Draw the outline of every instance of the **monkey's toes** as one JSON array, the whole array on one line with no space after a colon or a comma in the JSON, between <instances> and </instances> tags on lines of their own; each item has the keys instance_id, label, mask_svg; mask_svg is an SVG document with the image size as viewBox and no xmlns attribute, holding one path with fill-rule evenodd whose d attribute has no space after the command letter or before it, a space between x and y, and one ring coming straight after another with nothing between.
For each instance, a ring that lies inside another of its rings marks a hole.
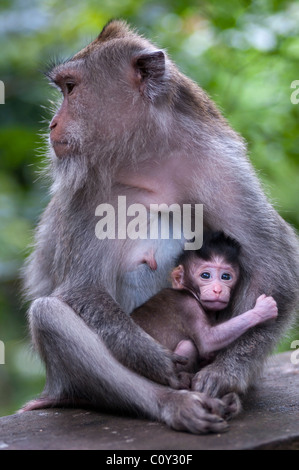
<instances>
[{"instance_id":1,"label":"monkey's toes","mask_svg":"<svg viewBox=\"0 0 299 470\"><path fill-rule=\"evenodd\" d=\"M241 401L239 397L236 393L232 392L225 395L221 398L221 400L224 404L224 415L221 416L228 421L241 412L242 406Z\"/></svg>"},{"instance_id":2,"label":"monkey's toes","mask_svg":"<svg viewBox=\"0 0 299 470\"><path fill-rule=\"evenodd\" d=\"M211 413L210 408L210 399L202 394L191 392L185 390L175 391L168 397L162 410L162 418L169 426L178 431L184 431L196 434L216 433L225 432L228 428L227 422L218 414Z\"/></svg>"}]
</instances>

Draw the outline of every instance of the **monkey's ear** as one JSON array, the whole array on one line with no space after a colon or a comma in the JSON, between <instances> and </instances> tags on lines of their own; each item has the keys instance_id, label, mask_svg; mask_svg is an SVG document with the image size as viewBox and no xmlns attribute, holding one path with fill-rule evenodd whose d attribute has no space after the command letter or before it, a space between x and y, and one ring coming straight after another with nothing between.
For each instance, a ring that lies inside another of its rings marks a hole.
<instances>
[{"instance_id":1,"label":"monkey's ear","mask_svg":"<svg viewBox=\"0 0 299 470\"><path fill-rule=\"evenodd\" d=\"M97 38L97 41L103 42L114 39L118 39L127 37L132 34L129 27L125 21L119 20L111 20L106 24Z\"/></svg>"},{"instance_id":2,"label":"monkey's ear","mask_svg":"<svg viewBox=\"0 0 299 470\"><path fill-rule=\"evenodd\" d=\"M171 274L172 286L175 289L184 289L184 283L183 285L184 275L184 269L182 265L180 265L178 266L172 270Z\"/></svg>"},{"instance_id":3,"label":"monkey's ear","mask_svg":"<svg viewBox=\"0 0 299 470\"><path fill-rule=\"evenodd\" d=\"M153 101L160 94L163 87L165 76L165 54L160 50L142 53L133 59L132 63L134 70L134 81L141 94Z\"/></svg>"}]
</instances>

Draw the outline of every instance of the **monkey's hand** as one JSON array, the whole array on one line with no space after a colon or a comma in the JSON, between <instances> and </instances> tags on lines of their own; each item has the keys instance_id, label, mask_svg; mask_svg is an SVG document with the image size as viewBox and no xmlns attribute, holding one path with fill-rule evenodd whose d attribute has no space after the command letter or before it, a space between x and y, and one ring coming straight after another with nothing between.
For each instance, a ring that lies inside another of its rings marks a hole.
<instances>
[{"instance_id":1,"label":"monkey's hand","mask_svg":"<svg viewBox=\"0 0 299 470\"><path fill-rule=\"evenodd\" d=\"M174 353L163 346L157 343L156 348L149 350L152 355L152 360L151 365L155 364L155 367L148 367L150 366L142 363L145 361L144 357L141 363L136 362L132 368L137 372L158 383L169 386L175 389L183 389L180 374L180 368L187 364L188 360L187 358ZM156 357L156 353L160 355Z\"/></svg>"},{"instance_id":2,"label":"monkey's hand","mask_svg":"<svg viewBox=\"0 0 299 470\"><path fill-rule=\"evenodd\" d=\"M278 310L276 302L273 298L274 297L267 296L264 294L260 296L259 296L256 302L255 306L252 311L261 321L265 321L270 319L274 319L276 318L278 314Z\"/></svg>"}]
</instances>

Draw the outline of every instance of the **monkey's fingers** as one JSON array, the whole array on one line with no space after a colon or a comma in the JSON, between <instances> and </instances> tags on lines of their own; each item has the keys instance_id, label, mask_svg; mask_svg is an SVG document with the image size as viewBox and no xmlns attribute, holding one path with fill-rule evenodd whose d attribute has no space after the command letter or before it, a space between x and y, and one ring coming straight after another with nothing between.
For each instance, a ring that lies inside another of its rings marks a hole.
<instances>
[{"instance_id":1,"label":"monkey's fingers","mask_svg":"<svg viewBox=\"0 0 299 470\"><path fill-rule=\"evenodd\" d=\"M227 422L218 415L210 413L205 399L211 400L203 394L201 394L182 390L173 392L167 399L162 411L162 419L171 427L179 431L185 431L197 434L213 433L225 432L228 428Z\"/></svg>"},{"instance_id":2,"label":"monkey's fingers","mask_svg":"<svg viewBox=\"0 0 299 470\"><path fill-rule=\"evenodd\" d=\"M179 355L175 353L173 353L172 356L172 360L175 364L186 365L187 365L189 359L187 358L189 357Z\"/></svg>"},{"instance_id":3,"label":"monkey's fingers","mask_svg":"<svg viewBox=\"0 0 299 470\"><path fill-rule=\"evenodd\" d=\"M203 409L197 409L199 410L194 410L192 420L189 416L188 429L174 428L177 430L181 430L190 432L194 434L220 433L227 431L229 427L228 423L224 420L215 415L209 413Z\"/></svg>"},{"instance_id":4,"label":"monkey's fingers","mask_svg":"<svg viewBox=\"0 0 299 470\"><path fill-rule=\"evenodd\" d=\"M229 420L233 418L235 416L239 414L242 408L241 400L237 394L233 392L231 392L221 397L221 400L224 404L224 415L221 416L225 419Z\"/></svg>"},{"instance_id":5,"label":"monkey's fingers","mask_svg":"<svg viewBox=\"0 0 299 470\"><path fill-rule=\"evenodd\" d=\"M266 294L264 294L260 295L257 299L257 301L260 300L262 300L266 298L267 297Z\"/></svg>"}]
</instances>

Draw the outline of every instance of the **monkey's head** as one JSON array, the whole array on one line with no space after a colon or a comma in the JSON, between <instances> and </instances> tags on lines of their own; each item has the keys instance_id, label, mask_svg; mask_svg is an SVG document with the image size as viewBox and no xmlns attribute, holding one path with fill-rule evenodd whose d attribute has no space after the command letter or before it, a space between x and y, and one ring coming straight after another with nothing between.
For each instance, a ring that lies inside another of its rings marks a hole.
<instances>
[{"instance_id":1,"label":"monkey's head","mask_svg":"<svg viewBox=\"0 0 299 470\"><path fill-rule=\"evenodd\" d=\"M178 261L179 265L171 272L172 284L173 288L178 289L185 289L191 292L200 302L205 310L217 311L222 310L227 307L231 299L232 293L238 281L240 272L238 258L239 260L240 246L238 242L229 237L225 236L223 232L214 232L204 235L203 245L199 250L193 251L185 251Z\"/></svg>"},{"instance_id":2,"label":"monkey's head","mask_svg":"<svg viewBox=\"0 0 299 470\"><path fill-rule=\"evenodd\" d=\"M89 142L98 144L98 159L101 159L101 152L109 143L113 151L117 140L124 146L128 145L128 140L133 139L137 122L144 132L147 121L146 104L155 102L163 93L163 86L166 80L166 57L164 53L156 48L149 42L136 34L122 21L112 21L106 26L98 37L90 44L68 60L53 67L47 74L51 82L62 92L63 100L50 125L50 140L56 155L60 160L80 151L89 152Z\"/></svg>"},{"instance_id":3,"label":"monkey's head","mask_svg":"<svg viewBox=\"0 0 299 470\"><path fill-rule=\"evenodd\" d=\"M108 178L112 169L128 163L145 160L154 154L157 161L173 154L173 149L183 144L176 128L183 129L186 136L193 127L192 141L194 146L194 132L199 132L209 120L214 127L223 126L224 120L213 103L199 87L181 73L168 57L166 53L130 29L124 21L113 21L108 23L96 39L70 59L54 66L46 73L51 83L61 91L62 99L50 124L50 159L58 177L64 178L63 184L78 184L77 178L86 179L88 171L94 175L101 172L104 178ZM69 175L74 164L73 181ZM204 140L208 148L207 135ZM198 140L203 143L202 134ZM189 141L187 136L185 140L187 146ZM64 169L64 175L60 176Z\"/></svg>"}]
</instances>

